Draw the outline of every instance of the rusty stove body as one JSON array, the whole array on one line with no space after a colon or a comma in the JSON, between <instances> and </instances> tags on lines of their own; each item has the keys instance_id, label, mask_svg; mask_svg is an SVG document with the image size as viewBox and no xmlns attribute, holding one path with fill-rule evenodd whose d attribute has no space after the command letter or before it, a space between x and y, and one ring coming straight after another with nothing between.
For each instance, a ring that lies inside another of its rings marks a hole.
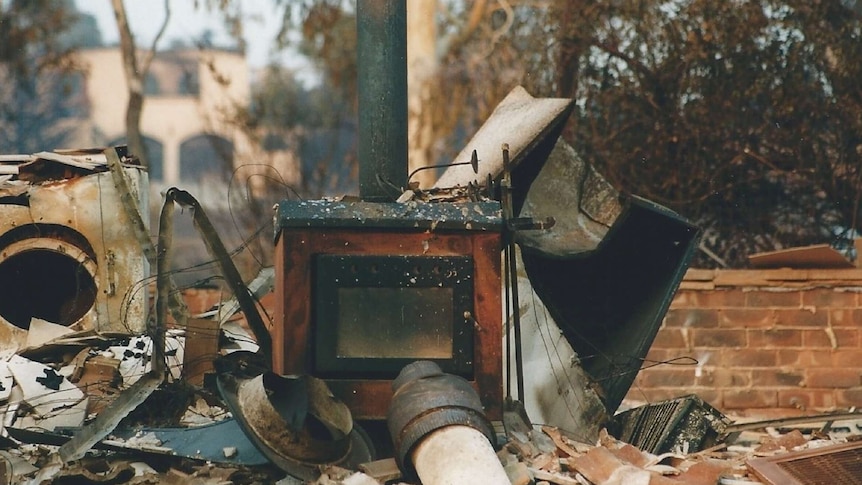
<instances>
[{"instance_id":1,"label":"rusty stove body","mask_svg":"<svg viewBox=\"0 0 862 485\"><path fill-rule=\"evenodd\" d=\"M276 236L276 317L272 328L274 372L285 374L309 374L326 379L333 393L349 406L355 418L384 419L392 396L391 382L405 365L418 359L435 361L445 371L465 377L475 385L490 416L500 416L502 399L501 312L501 210L498 202L434 203L404 203L303 201L284 201L278 205Z\"/></svg>"},{"instance_id":2,"label":"rusty stove body","mask_svg":"<svg viewBox=\"0 0 862 485\"><path fill-rule=\"evenodd\" d=\"M273 343L273 371L283 374L308 374L326 379L332 392L347 404L356 419L385 419L392 395L392 381L406 364L419 359L437 362L443 370L468 378L476 387L490 417L500 417L502 404L501 239L503 225L500 202L395 203L407 181L407 109L406 0L360 0L357 4L357 50L359 106L359 188L361 201L284 201L279 204L276 219L276 315L270 331Z\"/></svg>"}]
</instances>

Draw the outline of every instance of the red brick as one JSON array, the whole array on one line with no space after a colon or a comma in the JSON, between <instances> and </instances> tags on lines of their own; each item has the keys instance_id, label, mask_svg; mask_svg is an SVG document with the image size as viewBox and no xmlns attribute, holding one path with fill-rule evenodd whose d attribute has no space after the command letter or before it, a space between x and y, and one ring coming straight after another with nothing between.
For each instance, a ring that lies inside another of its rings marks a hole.
<instances>
[{"instance_id":1,"label":"red brick","mask_svg":"<svg viewBox=\"0 0 862 485\"><path fill-rule=\"evenodd\" d=\"M674 477L670 482L676 484L682 483L690 485L714 485L720 483L720 477L728 475L733 471L730 462L725 462L717 461L713 462L705 461L699 461L690 466L679 475Z\"/></svg>"},{"instance_id":2,"label":"red brick","mask_svg":"<svg viewBox=\"0 0 862 485\"><path fill-rule=\"evenodd\" d=\"M746 306L753 307L785 307L796 308L800 306L802 301L801 292L797 291L780 291L756 290L745 293Z\"/></svg>"},{"instance_id":3,"label":"red brick","mask_svg":"<svg viewBox=\"0 0 862 485\"><path fill-rule=\"evenodd\" d=\"M837 326L845 326L862 327L862 310L857 309L855 310L833 310L832 315L833 318L832 325ZM846 315L849 314L849 318L837 318L840 311Z\"/></svg>"},{"instance_id":4,"label":"red brick","mask_svg":"<svg viewBox=\"0 0 862 485\"><path fill-rule=\"evenodd\" d=\"M675 295L671 303L670 308L672 310L680 308L685 308L697 306L696 303L693 292L684 290L679 290Z\"/></svg>"},{"instance_id":5,"label":"red brick","mask_svg":"<svg viewBox=\"0 0 862 485\"><path fill-rule=\"evenodd\" d=\"M835 327L846 326L854 326L854 316L855 310L847 309L829 309L828 312L830 325Z\"/></svg>"},{"instance_id":6,"label":"red brick","mask_svg":"<svg viewBox=\"0 0 862 485\"><path fill-rule=\"evenodd\" d=\"M644 366L648 366L652 364L663 362L681 357L682 349L664 349L653 347L651 347L644 360Z\"/></svg>"},{"instance_id":7,"label":"red brick","mask_svg":"<svg viewBox=\"0 0 862 485\"><path fill-rule=\"evenodd\" d=\"M767 309L725 309L719 311L718 316L719 326L727 328L771 327L775 324L775 319L773 310Z\"/></svg>"},{"instance_id":8,"label":"red brick","mask_svg":"<svg viewBox=\"0 0 862 485\"><path fill-rule=\"evenodd\" d=\"M752 383L754 386L777 387L796 387L801 385L804 379L803 372L794 372L771 369L756 369L752 371Z\"/></svg>"},{"instance_id":9,"label":"red brick","mask_svg":"<svg viewBox=\"0 0 862 485\"><path fill-rule=\"evenodd\" d=\"M696 386L690 386L692 387L678 389L676 394L676 398L690 395L694 395L700 397L705 400L708 398L701 396L706 396L713 397L719 394L713 394L713 391L718 392L716 388Z\"/></svg>"},{"instance_id":10,"label":"red brick","mask_svg":"<svg viewBox=\"0 0 862 485\"><path fill-rule=\"evenodd\" d=\"M778 407L787 408L794 408L804 410L808 409L812 407L812 394L809 390L797 389L792 389L790 390L778 390Z\"/></svg>"},{"instance_id":11,"label":"red brick","mask_svg":"<svg viewBox=\"0 0 862 485\"><path fill-rule=\"evenodd\" d=\"M733 389L723 391L723 409L730 409L770 408L777 406L777 391L760 389Z\"/></svg>"},{"instance_id":12,"label":"red brick","mask_svg":"<svg viewBox=\"0 0 862 485\"><path fill-rule=\"evenodd\" d=\"M833 410L836 406L836 397L837 390L829 388L827 389L816 389L812 390L812 394L814 402L813 406L820 410Z\"/></svg>"},{"instance_id":13,"label":"red brick","mask_svg":"<svg viewBox=\"0 0 862 485\"><path fill-rule=\"evenodd\" d=\"M820 389L790 389L778 391L778 406L784 408L793 408L805 410L827 410L836 407L836 392L831 389Z\"/></svg>"},{"instance_id":14,"label":"red brick","mask_svg":"<svg viewBox=\"0 0 862 485\"><path fill-rule=\"evenodd\" d=\"M806 306L840 308L853 308L857 306L857 292L845 291L834 289L815 288L804 292L802 295L802 304Z\"/></svg>"},{"instance_id":15,"label":"red brick","mask_svg":"<svg viewBox=\"0 0 862 485\"><path fill-rule=\"evenodd\" d=\"M802 347L802 334L800 330L792 329L767 329L763 330L748 330L748 344L750 348L777 348L798 347Z\"/></svg>"},{"instance_id":16,"label":"red brick","mask_svg":"<svg viewBox=\"0 0 862 485\"><path fill-rule=\"evenodd\" d=\"M668 312L663 325L670 327L682 327L711 328L718 326L718 316L717 312L713 310L693 309L678 309Z\"/></svg>"},{"instance_id":17,"label":"red brick","mask_svg":"<svg viewBox=\"0 0 862 485\"><path fill-rule=\"evenodd\" d=\"M803 340L803 346L807 348L833 348L833 343L826 328L819 330L802 330ZM858 332L856 329L842 328L832 329L837 348L858 348Z\"/></svg>"},{"instance_id":18,"label":"red brick","mask_svg":"<svg viewBox=\"0 0 862 485\"><path fill-rule=\"evenodd\" d=\"M781 310L775 310L775 319L776 325L780 326L789 327L804 326L808 327L813 326L827 326L829 317L827 311L817 311L813 312L806 309Z\"/></svg>"},{"instance_id":19,"label":"red brick","mask_svg":"<svg viewBox=\"0 0 862 485\"><path fill-rule=\"evenodd\" d=\"M862 335L862 330L855 328L832 328L837 337L839 348L857 348L862 347L862 343L860 343L860 335Z\"/></svg>"},{"instance_id":20,"label":"red brick","mask_svg":"<svg viewBox=\"0 0 862 485\"><path fill-rule=\"evenodd\" d=\"M862 385L862 370L850 368L834 368L830 369L810 369L806 371L806 375L805 386L815 388L819 387L828 388L852 388Z\"/></svg>"},{"instance_id":21,"label":"red brick","mask_svg":"<svg viewBox=\"0 0 862 485\"><path fill-rule=\"evenodd\" d=\"M745 347L747 344L746 331L734 329L692 329L692 342L695 347Z\"/></svg>"},{"instance_id":22,"label":"red brick","mask_svg":"<svg viewBox=\"0 0 862 485\"><path fill-rule=\"evenodd\" d=\"M858 407L856 408L862 407L862 387L854 387L856 388L837 390L836 393L836 405L843 408Z\"/></svg>"},{"instance_id":23,"label":"red brick","mask_svg":"<svg viewBox=\"0 0 862 485\"><path fill-rule=\"evenodd\" d=\"M830 367L834 364L830 352L807 350L809 349L777 349L777 365L783 367L805 368L816 367Z\"/></svg>"},{"instance_id":24,"label":"red brick","mask_svg":"<svg viewBox=\"0 0 862 485\"><path fill-rule=\"evenodd\" d=\"M832 359L833 366L837 368L857 368L862 367L862 349L858 348L840 348L830 352Z\"/></svg>"},{"instance_id":25,"label":"red brick","mask_svg":"<svg viewBox=\"0 0 862 485\"><path fill-rule=\"evenodd\" d=\"M720 409L722 404L721 401L721 392L713 388L708 388L704 389L700 389L694 390L692 392L705 402L711 405L717 409Z\"/></svg>"},{"instance_id":26,"label":"red brick","mask_svg":"<svg viewBox=\"0 0 862 485\"><path fill-rule=\"evenodd\" d=\"M657 402L676 398L690 393L685 390L674 388L657 388L633 387L627 395L628 398L639 401Z\"/></svg>"},{"instance_id":27,"label":"red brick","mask_svg":"<svg viewBox=\"0 0 862 485\"><path fill-rule=\"evenodd\" d=\"M760 412L770 409L804 412L862 406L862 309L862 296L854 292L828 289L782 291L730 289L714 290L683 290L678 293L645 361L645 365L691 356L700 360L700 376L695 375L696 366L662 365L643 370L629 393L630 398L655 402L694 393L721 409L750 409Z\"/></svg>"},{"instance_id":28,"label":"red brick","mask_svg":"<svg viewBox=\"0 0 862 485\"><path fill-rule=\"evenodd\" d=\"M639 373L637 379L639 386L650 388L673 387L690 387L695 383L694 368L674 369L676 368L655 367L655 368L644 370Z\"/></svg>"},{"instance_id":29,"label":"red brick","mask_svg":"<svg viewBox=\"0 0 862 485\"><path fill-rule=\"evenodd\" d=\"M801 330L802 336L803 347L808 348L833 348L832 341L825 330ZM837 335L836 340L837 342Z\"/></svg>"},{"instance_id":30,"label":"red brick","mask_svg":"<svg viewBox=\"0 0 862 485\"><path fill-rule=\"evenodd\" d=\"M777 351L773 349L762 349L747 348L743 349L723 349L720 354L720 362L722 367L729 368L768 367L773 367L777 365Z\"/></svg>"},{"instance_id":31,"label":"red brick","mask_svg":"<svg viewBox=\"0 0 862 485\"><path fill-rule=\"evenodd\" d=\"M681 329L677 328L673 328L662 327L659 330L652 344L652 348L661 348L682 349L687 347L686 342Z\"/></svg>"},{"instance_id":32,"label":"red brick","mask_svg":"<svg viewBox=\"0 0 862 485\"><path fill-rule=\"evenodd\" d=\"M692 306L699 308L709 309L720 308L737 308L746 306L746 298L745 293L737 289L715 289L717 290L692 292L694 296Z\"/></svg>"},{"instance_id":33,"label":"red brick","mask_svg":"<svg viewBox=\"0 0 862 485\"><path fill-rule=\"evenodd\" d=\"M707 369L704 369L700 377L697 377L697 386L720 388L741 387L748 387L752 384L751 371L717 367Z\"/></svg>"}]
</instances>

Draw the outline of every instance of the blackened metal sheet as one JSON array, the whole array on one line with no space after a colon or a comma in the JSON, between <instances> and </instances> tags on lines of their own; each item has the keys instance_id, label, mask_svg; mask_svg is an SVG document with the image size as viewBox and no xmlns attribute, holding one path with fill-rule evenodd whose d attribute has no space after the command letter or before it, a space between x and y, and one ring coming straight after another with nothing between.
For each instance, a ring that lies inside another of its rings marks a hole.
<instances>
[{"instance_id":1,"label":"blackened metal sheet","mask_svg":"<svg viewBox=\"0 0 862 485\"><path fill-rule=\"evenodd\" d=\"M725 433L730 421L727 417L695 395L688 395L674 399L644 405L616 414L613 419L613 425L607 430L622 441L633 445L643 451L657 455L678 450L685 450L689 453L694 453L713 446Z\"/></svg>"},{"instance_id":2,"label":"blackened metal sheet","mask_svg":"<svg viewBox=\"0 0 862 485\"><path fill-rule=\"evenodd\" d=\"M613 414L628 391L653 341L697 245L700 232L698 228L669 210L643 199L633 197L625 200L622 211L595 250L567 258L552 257L526 246L521 247L526 271L535 290L580 358L585 371L596 382L609 413Z\"/></svg>"}]
</instances>

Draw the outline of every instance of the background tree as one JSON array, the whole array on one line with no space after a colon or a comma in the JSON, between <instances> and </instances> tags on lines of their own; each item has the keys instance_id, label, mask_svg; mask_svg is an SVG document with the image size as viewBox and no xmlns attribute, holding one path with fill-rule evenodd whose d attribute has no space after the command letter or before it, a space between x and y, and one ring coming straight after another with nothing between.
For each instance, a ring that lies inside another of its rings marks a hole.
<instances>
[{"instance_id":1,"label":"background tree","mask_svg":"<svg viewBox=\"0 0 862 485\"><path fill-rule=\"evenodd\" d=\"M556 94L578 98L580 108L567 136L587 160L599 167L618 188L663 203L706 228L705 245L720 258L701 257L698 264L744 266L748 253L827 241L844 246L859 224L860 178L860 88L852 80L860 75L860 21L839 1L770 1L714 2L699 0L671 2L643 0L624 2L555 2L557 58Z\"/></svg>"},{"instance_id":2,"label":"background tree","mask_svg":"<svg viewBox=\"0 0 862 485\"><path fill-rule=\"evenodd\" d=\"M71 0L14 0L0 3L0 95L0 153L32 153L42 150L63 147L76 126L72 119L86 112L86 104L82 94L83 86L79 68L74 62L74 49L101 44L101 38L92 16L83 15L77 12Z\"/></svg>"},{"instance_id":3,"label":"background tree","mask_svg":"<svg viewBox=\"0 0 862 485\"><path fill-rule=\"evenodd\" d=\"M164 33L170 18L170 4L169 0L164 1L165 16L160 28L149 49L139 53L128 20L123 0L111 0L119 33L124 72L129 93L126 116L126 137L129 151L140 159L143 166L149 167L146 148L140 127L141 114L143 109L145 90L144 82L146 78L159 41Z\"/></svg>"}]
</instances>

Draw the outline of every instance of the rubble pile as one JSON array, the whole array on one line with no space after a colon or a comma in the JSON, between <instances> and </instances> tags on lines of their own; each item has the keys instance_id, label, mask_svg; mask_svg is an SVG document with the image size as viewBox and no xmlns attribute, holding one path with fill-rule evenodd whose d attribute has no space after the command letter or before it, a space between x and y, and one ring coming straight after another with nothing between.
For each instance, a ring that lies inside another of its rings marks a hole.
<instances>
[{"instance_id":1,"label":"rubble pile","mask_svg":"<svg viewBox=\"0 0 862 485\"><path fill-rule=\"evenodd\" d=\"M340 464L316 467L315 479L301 479L274 464L238 423L208 377L195 386L186 380L186 331L171 328L166 337L167 378L142 405L131 411L107 437L101 440L80 459L63 463L57 450L97 415L117 405L119 397L152 368L152 343L149 337L69 331L44 322L34 322L35 336L57 332L59 336L15 352L6 352L0 361L0 380L4 431L2 440L0 484L87 483L135 484L223 484L227 483L404 484L418 483L415 477L404 477L393 457L381 457L356 465ZM570 433L552 426L533 426L508 414L496 425L498 458L512 484L602 485L625 484L662 485L682 484L709 485L779 484L784 482L771 476L777 468L769 464L799 456L846 456L845 462L862 461L862 418L853 413L769 421L764 423L731 423L717 442L702 449L685 449L685 445L654 455L603 432L596 443L583 443L572 438ZM253 339L234 321L220 335L219 355L245 354ZM800 473L816 473L817 466L806 465Z\"/></svg>"},{"instance_id":2,"label":"rubble pile","mask_svg":"<svg viewBox=\"0 0 862 485\"><path fill-rule=\"evenodd\" d=\"M589 445L570 440L556 428L542 427L541 432L546 438L524 442L514 438L500 451L501 459L506 462L513 484L543 483L565 485L608 485L621 484L668 485L679 484L704 485L739 485L759 483L771 484L788 483L784 481L771 481L757 466L758 460L786 456L806 450L825 450L862 438L858 429L850 436L831 435L817 432L805 435L798 429L782 433L773 428L757 432L749 432L704 450L688 453L679 450L656 455L638 449L603 432L597 444ZM554 442L551 449L541 442L548 438ZM803 483L828 483L824 482L798 482Z\"/></svg>"}]
</instances>

